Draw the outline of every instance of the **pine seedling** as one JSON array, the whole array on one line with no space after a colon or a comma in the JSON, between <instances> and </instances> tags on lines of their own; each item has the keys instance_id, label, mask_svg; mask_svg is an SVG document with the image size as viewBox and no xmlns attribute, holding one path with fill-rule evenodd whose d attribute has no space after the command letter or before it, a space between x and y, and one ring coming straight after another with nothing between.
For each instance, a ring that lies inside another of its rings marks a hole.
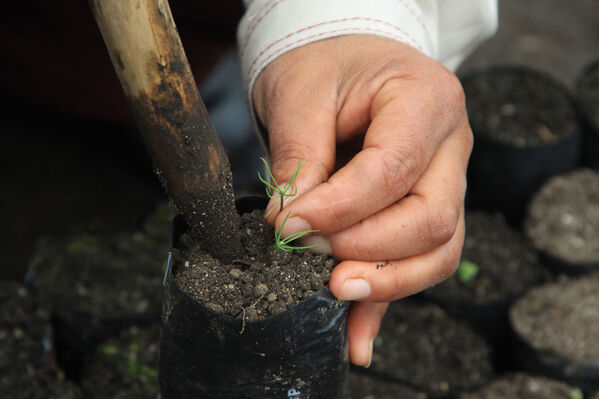
<instances>
[{"instance_id":1,"label":"pine seedling","mask_svg":"<svg viewBox=\"0 0 599 399\"><path fill-rule=\"evenodd\" d=\"M266 194L270 199L275 198L280 198L280 210L283 210L284 200L285 197L291 197L297 195L297 190L293 186L296 178L303 165L301 158L298 155L298 165L297 169L287 182L282 185L279 185L274 177L266 160L262 157L261 159L264 164L270 178L270 182L263 178L258 171L258 176L260 181L265 184L265 188Z\"/></svg>"},{"instance_id":2,"label":"pine seedling","mask_svg":"<svg viewBox=\"0 0 599 399\"><path fill-rule=\"evenodd\" d=\"M285 197L291 197L297 195L297 190L292 186L303 165L302 159L298 155L298 164L297 169L287 182L282 185L279 185L273 175L268 164L264 158L261 158L270 177L271 182L268 181L261 176L259 171L258 176L261 182L265 185L266 195L270 198L280 198L280 210L283 210L284 200ZM274 244L265 255L267 255L277 248L285 252L290 252L299 249L308 249L314 247L314 245L306 246L296 246L290 245L290 243L307 235L319 231L317 230L308 230L296 233L282 239L282 231L289 217L290 213L289 211L283 222L279 231L275 231L275 242Z\"/></svg>"},{"instance_id":3,"label":"pine seedling","mask_svg":"<svg viewBox=\"0 0 599 399\"><path fill-rule=\"evenodd\" d=\"M301 249L308 249L314 247L314 245L306 246L292 246L288 244L306 235L311 233L318 232L318 230L308 230L292 234L289 236L281 239L282 230L285 225L290 214L289 211L283 222L279 231L275 232L275 243L273 248L278 248L286 252L290 252L294 250Z\"/></svg>"}]
</instances>

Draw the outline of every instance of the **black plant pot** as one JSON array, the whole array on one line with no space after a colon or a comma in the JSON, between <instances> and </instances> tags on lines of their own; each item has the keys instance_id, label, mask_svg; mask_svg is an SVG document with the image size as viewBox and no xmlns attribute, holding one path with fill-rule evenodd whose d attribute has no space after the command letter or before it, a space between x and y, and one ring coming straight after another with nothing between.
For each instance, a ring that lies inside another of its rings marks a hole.
<instances>
[{"instance_id":1,"label":"black plant pot","mask_svg":"<svg viewBox=\"0 0 599 399\"><path fill-rule=\"evenodd\" d=\"M534 374L546 376L563 381L588 391L599 391L599 366L596 335L597 317L595 312L599 282L596 278L584 277L577 280L563 280L538 287L530 291L510 309L510 321L513 333L513 342L512 353L517 366Z\"/></svg>"},{"instance_id":2,"label":"black plant pot","mask_svg":"<svg viewBox=\"0 0 599 399\"><path fill-rule=\"evenodd\" d=\"M597 238L599 234L598 210L596 210L597 197L599 193L599 171L587 168L582 168L566 174L553 177L543 185L530 201L523 227L527 236L539 255L540 263L555 275L565 274L574 276L599 272L599 256L596 248Z\"/></svg>"},{"instance_id":3,"label":"black plant pot","mask_svg":"<svg viewBox=\"0 0 599 399\"><path fill-rule=\"evenodd\" d=\"M466 93L468 111L475 142L468 170L468 185L467 206L471 208L498 210L504 213L512 224L518 224L532 193L549 177L572 169L580 164L580 157L582 134L572 96L566 88L549 76L537 71L522 67L498 67L473 73L463 78L462 82Z\"/></svg>"},{"instance_id":4,"label":"black plant pot","mask_svg":"<svg viewBox=\"0 0 599 399\"><path fill-rule=\"evenodd\" d=\"M576 98L583 124L584 129L583 146L583 165L599 170L599 59L584 68L577 80L576 89Z\"/></svg>"},{"instance_id":5,"label":"black plant pot","mask_svg":"<svg viewBox=\"0 0 599 399\"><path fill-rule=\"evenodd\" d=\"M346 315L350 303L337 301L327 288L280 314L261 320L246 322L226 315L215 313L179 289L169 266L165 280L165 296L163 310L163 327L161 340L159 374L162 399L208 398L216 399L253 398L325 398L330 399L341 398L349 364L346 325ZM186 228L177 218L174 223L174 236L178 237Z\"/></svg>"}]
</instances>

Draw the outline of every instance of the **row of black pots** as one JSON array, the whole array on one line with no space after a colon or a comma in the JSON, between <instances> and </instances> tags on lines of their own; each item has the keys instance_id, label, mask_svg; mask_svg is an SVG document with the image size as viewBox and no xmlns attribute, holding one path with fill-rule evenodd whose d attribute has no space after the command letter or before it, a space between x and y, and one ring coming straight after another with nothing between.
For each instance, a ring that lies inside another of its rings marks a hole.
<instances>
[{"instance_id":1,"label":"row of black pots","mask_svg":"<svg viewBox=\"0 0 599 399\"><path fill-rule=\"evenodd\" d=\"M597 120L597 84L599 72L599 61L584 70L578 81L576 96L561 83L546 73L522 66L504 66L471 72L461 78L466 95L469 117L475 140L468 171L468 183L467 206L472 209L498 210L505 214L512 225L519 225L531 195L550 177L584 165L597 167L599 163L599 132Z\"/></svg>"},{"instance_id":2,"label":"row of black pots","mask_svg":"<svg viewBox=\"0 0 599 399\"><path fill-rule=\"evenodd\" d=\"M167 298L164 309L164 328L162 346L161 382L164 397L209 397L222 398L259 396L264 397L325 397L342 397L342 388L348 365L345 324L346 304L339 303L324 292L277 316L243 326L240 320L216 314L189 297L174 284L170 269L167 275ZM449 391L474 389L485 384L494 375L491 370L492 350L480 338L459 339L451 344L440 342L436 348L435 356L452 358L455 347L460 347L461 364L473 366L468 373L454 373L463 380L451 380L451 372L445 381L437 368L435 378L410 373L410 369L402 369L405 375L398 375L388 357L394 350L386 349L384 345L395 341L384 338L375 342L375 358L371 369L374 374L399 381L421 395L425 391L429 397L440 397ZM531 286L543 280L542 273L535 272L536 263L532 268L531 281L526 280L517 291L496 302L456 301L444 300L442 294L437 302L431 294L427 298L445 306L451 315L468 321L488 338L489 329L480 328L495 320L504 320L509 304ZM485 267L480 260L474 258L473 249L488 246L496 241L496 236L480 237L470 247L467 243L465 254ZM469 230L495 232L501 236L508 236L509 227L503 223L504 227L490 226L480 222L478 229L471 224ZM391 327L405 333L406 317L394 317L392 312L386 320ZM427 312L440 320L450 317L434 310L408 313L427 317ZM499 252L514 247L513 241L524 241L516 233L513 239L507 241ZM476 337L465 328L457 326L457 337ZM466 302L473 302L461 316L455 313ZM499 263L510 261L492 253L492 248L489 256L499 257ZM491 221L502 225L501 218L490 216ZM472 380L465 384L463 375L472 375ZM518 256L526 258L527 249L523 248ZM174 230L185 228L176 222ZM510 279L517 279L517 269ZM438 324L430 323L432 332ZM496 343L502 339L490 338ZM499 351L509 351L504 346ZM483 270L479 277L486 277ZM433 336L429 342L436 342Z\"/></svg>"}]
</instances>

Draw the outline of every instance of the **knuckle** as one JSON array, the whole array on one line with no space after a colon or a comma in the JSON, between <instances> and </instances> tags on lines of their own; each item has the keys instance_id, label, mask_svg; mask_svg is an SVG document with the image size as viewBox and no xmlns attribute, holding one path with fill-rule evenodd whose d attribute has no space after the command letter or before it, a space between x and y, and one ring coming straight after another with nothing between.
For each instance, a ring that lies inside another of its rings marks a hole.
<instances>
[{"instance_id":1,"label":"knuckle","mask_svg":"<svg viewBox=\"0 0 599 399\"><path fill-rule=\"evenodd\" d=\"M406 177L412 176L423 157L420 145L411 145L410 151L407 151L402 148L390 149L385 150L381 155L381 162L382 167L380 172L382 175L384 185L384 189L397 195L403 195L407 192L409 183Z\"/></svg>"},{"instance_id":2,"label":"knuckle","mask_svg":"<svg viewBox=\"0 0 599 399\"><path fill-rule=\"evenodd\" d=\"M427 219L426 226L429 238L432 244L437 247L446 243L451 240L456 231L459 218L459 210L449 204L441 204L431 208L427 214Z\"/></svg>"},{"instance_id":3,"label":"knuckle","mask_svg":"<svg viewBox=\"0 0 599 399\"><path fill-rule=\"evenodd\" d=\"M456 75L448 70L444 70L446 71L440 75L441 82L441 86L444 90L446 100L450 105L464 109L465 109L465 94L462 86L459 80Z\"/></svg>"}]
</instances>

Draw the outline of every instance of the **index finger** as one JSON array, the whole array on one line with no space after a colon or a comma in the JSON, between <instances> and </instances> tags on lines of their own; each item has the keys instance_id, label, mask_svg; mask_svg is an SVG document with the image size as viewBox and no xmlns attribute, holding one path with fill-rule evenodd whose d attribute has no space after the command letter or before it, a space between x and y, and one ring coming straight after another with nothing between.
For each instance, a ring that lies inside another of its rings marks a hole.
<instances>
[{"instance_id":1,"label":"index finger","mask_svg":"<svg viewBox=\"0 0 599 399\"><path fill-rule=\"evenodd\" d=\"M447 117L451 112L445 110L444 97L430 92L422 82L395 80L391 80L381 88L372 103L371 114L375 115L366 133L363 149L345 166L330 177L328 181L314 188L289 205L290 217L299 220L303 219L306 223L292 225L309 226L323 234L329 234L342 230L391 205L406 195L424 171L440 143L449 132L453 131L457 123L451 117ZM288 212L284 211L277 217L276 226L280 230L283 218ZM294 232L292 227L283 231L284 236Z\"/></svg>"}]
</instances>

